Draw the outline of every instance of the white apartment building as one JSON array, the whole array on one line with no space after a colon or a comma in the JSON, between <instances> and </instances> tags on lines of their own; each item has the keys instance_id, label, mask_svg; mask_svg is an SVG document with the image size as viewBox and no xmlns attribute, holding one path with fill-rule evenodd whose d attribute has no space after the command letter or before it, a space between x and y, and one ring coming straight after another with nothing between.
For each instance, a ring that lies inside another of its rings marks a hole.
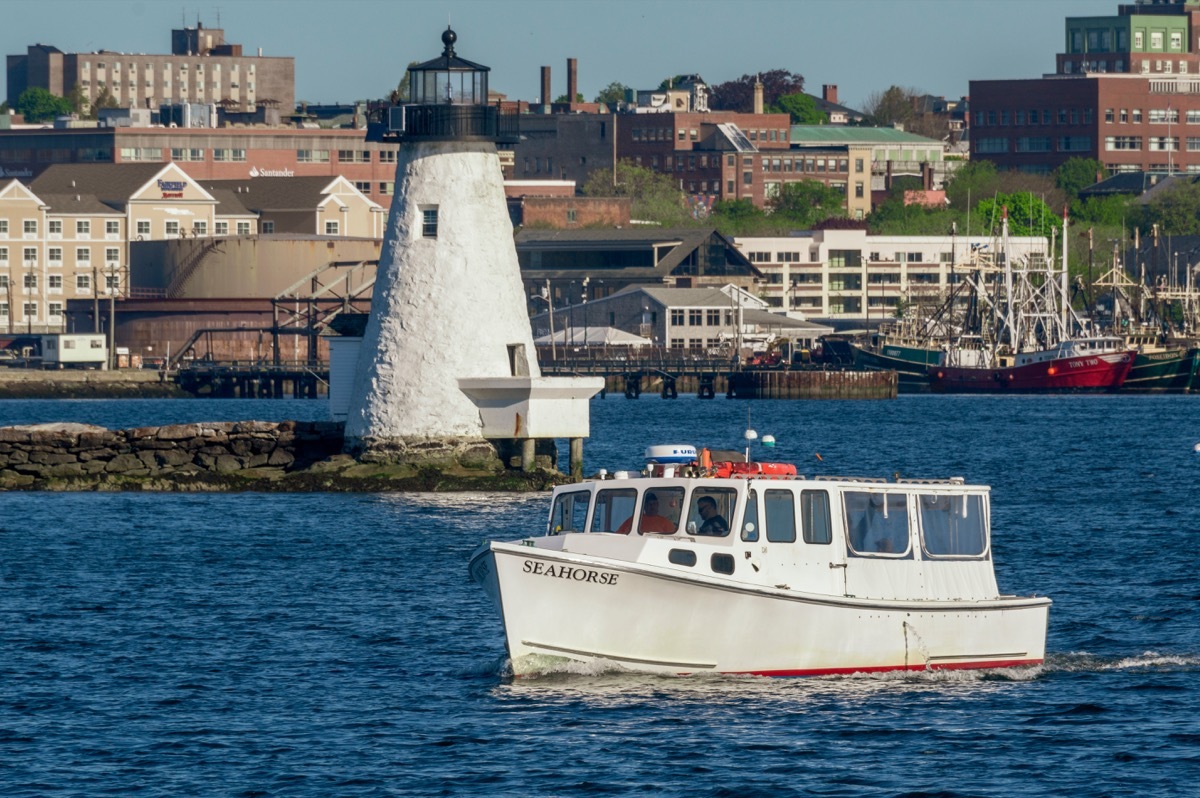
<instances>
[{"instance_id":1,"label":"white apartment building","mask_svg":"<svg viewBox=\"0 0 1200 798\"><path fill-rule=\"evenodd\" d=\"M939 236L874 236L863 230L820 230L799 232L787 237L738 237L733 243L764 275L757 292L771 307L830 321L868 321L893 318L899 305L940 303L978 253L995 253L999 242L993 237ZM1045 258L1049 248L1049 240L1041 237L1009 237L1010 257Z\"/></svg>"}]
</instances>

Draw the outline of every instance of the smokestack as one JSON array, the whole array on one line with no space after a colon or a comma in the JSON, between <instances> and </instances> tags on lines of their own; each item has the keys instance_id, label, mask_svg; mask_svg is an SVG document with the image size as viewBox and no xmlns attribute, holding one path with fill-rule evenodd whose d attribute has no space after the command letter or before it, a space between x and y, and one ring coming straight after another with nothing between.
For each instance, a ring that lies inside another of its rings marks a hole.
<instances>
[{"instance_id":1,"label":"smokestack","mask_svg":"<svg viewBox=\"0 0 1200 798\"><path fill-rule=\"evenodd\" d=\"M764 89L760 79L756 75L753 91L753 114L764 114Z\"/></svg>"},{"instance_id":2,"label":"smokestack","mask_svg":"<svg viewBox=\"0 0 1200 798\"><path fill-rule=\"evenodd\" d=\"M826 84L822 86L822 96L825 101L834 104L838 104L838 87L834 84Z\"/></svg>"},{"instance_id":3,"label":"smokestack","mask_svg":"<svg viewBox=\"0 0 1200 798\"><path fill-rule=\"evenodd\" d=\"M576 102L577 90L577 59L573 58L567 58L567 93L568 103L572 103Z\"/></svg>"},{"instance_id":4,"label":"smokestack","mask_svg":"<svg viewBox=\"0 0 1200 798\"><path fill-rule=\"evenodd\" d=\"M551 66L541 66L541 87L540 102L547 105L551 103L552 99L551 92Z\"/></svg>"}]
</instances>

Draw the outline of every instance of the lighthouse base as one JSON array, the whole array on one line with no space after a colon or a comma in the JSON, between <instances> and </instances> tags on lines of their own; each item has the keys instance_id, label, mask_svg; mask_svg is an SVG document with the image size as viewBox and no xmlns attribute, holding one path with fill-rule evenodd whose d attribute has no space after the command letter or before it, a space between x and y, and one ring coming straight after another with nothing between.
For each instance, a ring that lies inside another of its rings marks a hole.
<instances>
[{"instance_id":1,"label":"lighthouse base","mask_svg":"<svg viewBox=\"0 0 1200 798\"><path fill-rule=\"evenodd\" d=\"M346 438L345 451L363 463L383 463L444 469L453 468L494 472L503 470L505 464L495 446L485 439L454 436L439 437L413 436L384 438L377 437L357 438Z\"/></svg>"}]
</instances>

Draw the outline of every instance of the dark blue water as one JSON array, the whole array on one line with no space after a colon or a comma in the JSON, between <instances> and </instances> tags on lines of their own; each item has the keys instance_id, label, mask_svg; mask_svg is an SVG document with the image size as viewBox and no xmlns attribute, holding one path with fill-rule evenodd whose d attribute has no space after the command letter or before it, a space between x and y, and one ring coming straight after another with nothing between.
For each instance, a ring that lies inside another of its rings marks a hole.
<instances>
[{"instance_id":1,"label":"dark blue water","mask_svg":"<svg viewBox=\"0 0 1200 798\"><path fill-rule=\"evenodd\" d=\"M647 677L585 670L516 681L507 678L499 621L465 573L467 555L482 538L512 538L539 526L546 508L543 496L0 494L0 796L595 796L1195 795L1200 777L1200 513L1196 488L1200 481L1200 397L905 397L893 402L736 402L611 398L593 403L593 436L584 447L589 467L636 467L644 444L675 441L738 448L749 409L755 429L779 438L777 454L811 473L963 477L993 485L994 550L1002 589L1053 597L1046 666L1012 672L800 679ZM323 402L0 402L0 424L77 420L115 427L204 420L315 418L325 413Z\"/></svg>"}]
</instances>

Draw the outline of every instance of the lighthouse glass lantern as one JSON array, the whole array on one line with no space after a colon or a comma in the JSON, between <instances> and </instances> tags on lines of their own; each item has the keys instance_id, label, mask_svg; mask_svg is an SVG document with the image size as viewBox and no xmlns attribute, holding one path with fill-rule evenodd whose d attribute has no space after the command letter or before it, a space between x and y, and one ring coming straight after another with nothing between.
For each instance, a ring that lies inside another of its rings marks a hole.
<instances>
[{"instance_id":1,"label":"lighthouse glass lantern","mask_svg":"<svg viewBox=\"0 0 1200 798\"><path fill-rule=\"evenodd\" d=\"M409 98L386 109L386 120L382 125L368 126L368 140L387 141L487 141L511 143L518 139L518 116L514 113L502 113L498 105L489 105L488 90L489 67L458 57L454 48L458 35L449 27L442 34L443 52L440 57L408 68Z\"/></svg>"}]
</instances>

